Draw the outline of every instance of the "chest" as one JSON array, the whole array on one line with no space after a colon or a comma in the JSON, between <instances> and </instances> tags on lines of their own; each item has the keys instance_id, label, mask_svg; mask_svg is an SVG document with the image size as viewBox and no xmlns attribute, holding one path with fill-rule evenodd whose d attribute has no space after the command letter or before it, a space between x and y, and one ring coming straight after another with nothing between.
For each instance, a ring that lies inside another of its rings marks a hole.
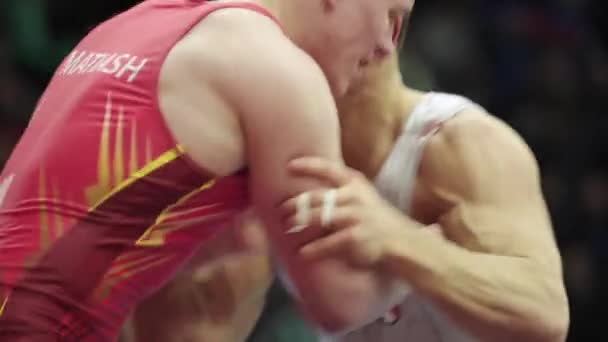
<instances>
[{"instance_id":1,"label":"chest","mask_svg":"<svg viewBox=\"0 0 608 342\"><path fill-rule=\"evenodd\" d=\"M381 195L395 206L422 223L434 223L439 213L439 208L436 203L428 186L422 181L419 173L421 161L423 160L425 140L414 134L406 134L399 137L394 143L390 152L385 159L374 180L375 185Z\"/></svg>"}]
</instances>

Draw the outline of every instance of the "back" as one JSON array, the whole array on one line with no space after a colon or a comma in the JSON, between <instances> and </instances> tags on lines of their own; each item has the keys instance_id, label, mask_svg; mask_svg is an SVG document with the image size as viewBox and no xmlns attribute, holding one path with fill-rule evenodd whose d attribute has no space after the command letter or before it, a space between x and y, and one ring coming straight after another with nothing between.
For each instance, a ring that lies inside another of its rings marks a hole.
<instances>
[{"instance_id":1,"label":"back","mask_svg":"<svg viewBox=\"0 0 608 342\"><path fill-rule=\"evenodd\" d=\"M96 27L61 64L38 104L28 127L0 176L0 336L25 337L38 341L57 340L68 341L111 340L115 338L125 317L139 300L163 284L199 245L245 206L247 201L246 176L244 172L228 177L218 177L194 166L166 128L157 104L157 86L160 69L169 51L191 28L212 11L227 7L252 7L248 4L180 0L148 0Z\"/></svg>"}]
</instances>

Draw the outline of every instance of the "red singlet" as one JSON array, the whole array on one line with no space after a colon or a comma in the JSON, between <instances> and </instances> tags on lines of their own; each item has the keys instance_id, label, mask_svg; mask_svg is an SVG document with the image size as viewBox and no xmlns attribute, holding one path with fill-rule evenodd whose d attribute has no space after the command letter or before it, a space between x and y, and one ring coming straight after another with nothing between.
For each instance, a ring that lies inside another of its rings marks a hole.
<instances>
[{"instance_id":1,"label":"red singlet","mask_svg":"<svg viewBox=\"0 0 608 342\"><path fill-rule=\"evenodd\" d=\"M0 176L0 341L115 341L123 321L139 300L166 282L172 275L207 238L247 205L247 181L245 173L219 178L206 174L192 165L165 127L157 102L157 85L161 66L168 52L190 29L211 12L226 7L247 8L269 16L268 12L250 3L212 3L190 0L148 0L96 27L69 55L59 67L39 102L28 127Z\"/></svg>"}]
</instances>

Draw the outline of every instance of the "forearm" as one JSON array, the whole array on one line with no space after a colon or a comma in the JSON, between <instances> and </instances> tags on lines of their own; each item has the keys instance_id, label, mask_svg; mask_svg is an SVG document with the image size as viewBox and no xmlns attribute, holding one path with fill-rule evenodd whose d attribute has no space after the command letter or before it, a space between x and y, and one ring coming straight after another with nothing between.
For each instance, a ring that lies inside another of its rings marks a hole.
<instances>
[{"instance_id":1,"label":"forearm","mask_svg":"<svg viewBox=\"0 0 608 342\"><path fill-rule=\"evenodd\" d=\"M415 289L426 296L455 322L468 331L485 341L558 341L564 339L562 326L568 318L567 303L560 278L551 276L537 264L525 258L493 255L472 252L424 231L413 231L400 244L392 248L387 265L391 271L411 283Z\"/></svg>"},{"instance_id":2,"label":"forearm","mask_svg":"<svg viewBox=\"0 0 608 342\"><path fill-rule=\"evenodd\" d=\"M296 296L303 312L323 330L331 334L342 334L359 328L373 321L402 301L405 295L405 290L393 276L376 269L357 267L351 264L346 256L337 254L321 258L305 258L299 253L300 248L308 242L317 240L323 236L323 230L316 228L306 229L298 233L297 239L287 239L273 232L287 231L288 227L284 227L268 215L265 222L274 251L294 288Z\"/></svg>"}]
</instances>

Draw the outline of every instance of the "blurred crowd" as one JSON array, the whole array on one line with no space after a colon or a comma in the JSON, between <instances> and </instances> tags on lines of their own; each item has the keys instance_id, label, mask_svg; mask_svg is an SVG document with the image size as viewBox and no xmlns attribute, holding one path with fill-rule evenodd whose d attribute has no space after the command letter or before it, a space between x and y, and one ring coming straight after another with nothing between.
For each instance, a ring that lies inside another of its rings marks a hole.
<instances>
[{"instance_id":1,"label":"blurred crowd","mask_svg":"<svg viewBox=\"0 0 608 342\"><path fill-rule=\"evenodd\" d=\"M608 141L602 138L608 130L608 117L604 112L603 100L608 99L608 26L601 13L599 1L575 0L418 0L413 16L401 61L405 82L418 89L452 92L468 96L511 124L529 143L540 163L544 189L554 222L556 235L564 258L565 274L572 310L572 321L569 341L590 341L599 339L604 317L608 317L608 276L602 269L608 260L608 154L601 153ZM60 61L86 32L99 22L139 1L133 0L77 1L3 0L0 6L0 165L3 164L26 124L37 99Z\"/></svg>"}]
</instances>

